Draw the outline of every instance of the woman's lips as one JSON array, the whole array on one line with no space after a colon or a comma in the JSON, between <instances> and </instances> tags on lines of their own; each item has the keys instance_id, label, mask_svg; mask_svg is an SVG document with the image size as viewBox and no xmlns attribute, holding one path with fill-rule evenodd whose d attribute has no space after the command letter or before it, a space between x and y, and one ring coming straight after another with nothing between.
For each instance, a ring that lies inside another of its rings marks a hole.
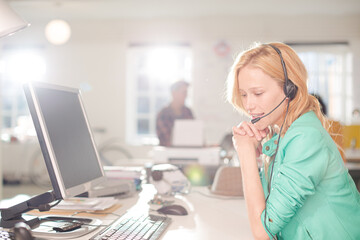
<instances>
[{"instance_id":1,"label":"woman's lips","mask_svg":"<svg viewBox=\"0 0 360 240\"><path fill-rule=\"evenodd\" d=\"M260 117L264 115L264 113L260 113L262 114L251 114L252 119L254 119Z\"/></svg>"}]
</instances>

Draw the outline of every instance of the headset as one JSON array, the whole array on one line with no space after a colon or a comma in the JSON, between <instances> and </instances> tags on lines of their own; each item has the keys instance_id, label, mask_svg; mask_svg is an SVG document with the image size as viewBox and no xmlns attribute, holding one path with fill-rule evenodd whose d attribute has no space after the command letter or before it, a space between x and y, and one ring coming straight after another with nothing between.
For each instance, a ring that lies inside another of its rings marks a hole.
<instances>
[{"instance_id":1,"label":"headset","mask_svg":"<svg viewBox=\"0 0 360 240\"><path fill-rule=\"evenodd\" d=\"M272 47L278 54L280 58L284 74L284 80L285 80L284 84L283 89L285 96L285 98L272 110L268 113L263 116L252 119L251 122L253 124L257 122L263 118L269 115L279 107L285 100L287 98L288 98L290 102L292 100L295 98L298 88L288 77L286 66L286 65L282 56L282 54L280 50L276 47L275 46L270 44L265 44L268 46Z\"/></svg>"},{"instance_id":2,"label":"headset","mask_svg":"<svg viewBox=\"0 0 360 240\"><path fill-rule=\"evenodd\" d=\"M267 209L267 202L269 198L271 189L271 183L275 161L278 150L280 143L280 138L283 127L284 124L288 113L290 101L294 99L297 93L298 88L288 77L287 71L284 59L283 59L281 51L276 47L275 46L270 44L266 44L266 45L271 47L276 51L280 58L284 74L284 80L285 80L283 89L285 96L285 98L271 111L265 115L261 117L256 118L250 121L253 123L253 124L257 122L270 114L276 109L284 102L287 97L289 100L287 104L287 108L284 120L281 126L278 137L276 150L274 156L274 160L272 165L271 170L268 186L268 195L266 198L265 202L265 206L264 225L267 231L272 237L272 239L277 239L275 234L275 236L271 235L273 234L268 230L266 223Z\"/></svg>"}]
</instances>

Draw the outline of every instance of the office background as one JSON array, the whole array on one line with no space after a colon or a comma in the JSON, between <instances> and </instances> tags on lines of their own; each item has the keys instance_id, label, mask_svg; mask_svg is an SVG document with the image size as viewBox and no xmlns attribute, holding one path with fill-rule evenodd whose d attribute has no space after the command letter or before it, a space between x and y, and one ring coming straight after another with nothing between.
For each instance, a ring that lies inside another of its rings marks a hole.
<instances>
[{"instance_id":1,"label":"office background","mask_svg":"<svg viewBox=\"0 0 360 240\"><path fill-rule=\"evenodd\" d=\"M357 0L307 1L268 1L264 0L250 1L215 0L187 1L178 2L161 0L141 1L90 0L86 1L49 1L13 0L8 3L25 19L31 23L30 27L17 34L1 40L0 56L8 49L20 47L36 47L42 49L46 65L46 70L43 80L53 83L82 88L84 101L90 123L93 127L106 129L99 141L116 137L135 158L147 158L153 146L149 144L129 144L126 138L129 106L127 102L128 96L127 66L129 46L145 44L185 45L190 48L192 57L190 97L189 101L197 119L205 120L205 135L207 145L218 144L226 133L231 131L231 127L245 118L235 112L225 98L225 81L235 55L255 41L265 42L278 41L293 43L345 43L351 54L352 67L351 72L352 85L349 96L353 108L360 107L360 5ZM71 36L68 42L62 45L53 45L48 42L44 33L45 25L54 18L65 19L71 27Z\"/></svg>"}]
</instances>

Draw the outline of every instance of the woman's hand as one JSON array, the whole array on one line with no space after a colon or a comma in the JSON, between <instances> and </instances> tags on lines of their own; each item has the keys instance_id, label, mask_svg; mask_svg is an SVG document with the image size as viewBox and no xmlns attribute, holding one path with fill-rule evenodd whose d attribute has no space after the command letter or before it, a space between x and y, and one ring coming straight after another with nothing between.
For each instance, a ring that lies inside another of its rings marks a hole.
<instances>
[{"instance_id":1,"label":"woman's hand","mask_svg":"<svg viewBox=\"0 0 360 240\"><path fill-rule=\"evenodd\" d=\"M235 132L240 135L245 136L243 135L247 135L251 137L255 137L258 142L259 142L267 135L269 131L267 127L263 130L258 130L255 126L255 125L250 122L242 121L237 127L233 127L233 133Z\"/></svg>"},{"instance_id":2,"label":"woman's hand","mask_svg":"<svg viewBox=\"0 0 360 240\"><path fill-rule=\"evenodd\" d=\"M258 130L255 126L255 125L249 122L244 121L237 126L232 128L233 132L233 140L234 146L237 151L241 150L243 151L247 151L249 147L252 147L256 149L256 156L258 157L261 153L261 144L259 144L262 139L267 135L269 131L268 128L267 128L263 130Z\"/></svg>"}]
</instances>

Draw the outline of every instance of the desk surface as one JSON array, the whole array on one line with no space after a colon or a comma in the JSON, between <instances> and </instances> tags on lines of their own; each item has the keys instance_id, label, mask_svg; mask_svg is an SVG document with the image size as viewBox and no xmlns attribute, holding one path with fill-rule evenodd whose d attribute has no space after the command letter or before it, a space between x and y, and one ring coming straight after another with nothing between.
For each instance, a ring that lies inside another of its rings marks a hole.
<instances>
[{"instance_id":1,"label":"desk surface","mask_svg":"<svg viewBox=\"0 0 360 240\"><path fill-rule=\"evenodd\" d=\"M205 239L212 240L225 239L229 240L241 239L245 240L249 239L253 239L248 221L245 200L241 198L233 198L219 197L212 195L206 187L194 187L189 195L181 195L174 197L167 197L163 200L174 200L176 204L181 204L187 209L189 214L185 216L170 216L173 221L165 233L161 237L162 240L172 240L183 239L192 240ZM148 204L149 200L152 199L156 191L152 185L144 185L143 190L138 194L132 197L124 199L120 199L119 202L122 206L114 212L121 215L131 208L131 211L149 211L149 209L157 209L159 206ZM109 224L118 217L112 214L106 215L94 215L93 217L103 220L103 224ZM83 240L88 239L96 233L99 229L77 239Z\"/></svg>"}]
</instances>

